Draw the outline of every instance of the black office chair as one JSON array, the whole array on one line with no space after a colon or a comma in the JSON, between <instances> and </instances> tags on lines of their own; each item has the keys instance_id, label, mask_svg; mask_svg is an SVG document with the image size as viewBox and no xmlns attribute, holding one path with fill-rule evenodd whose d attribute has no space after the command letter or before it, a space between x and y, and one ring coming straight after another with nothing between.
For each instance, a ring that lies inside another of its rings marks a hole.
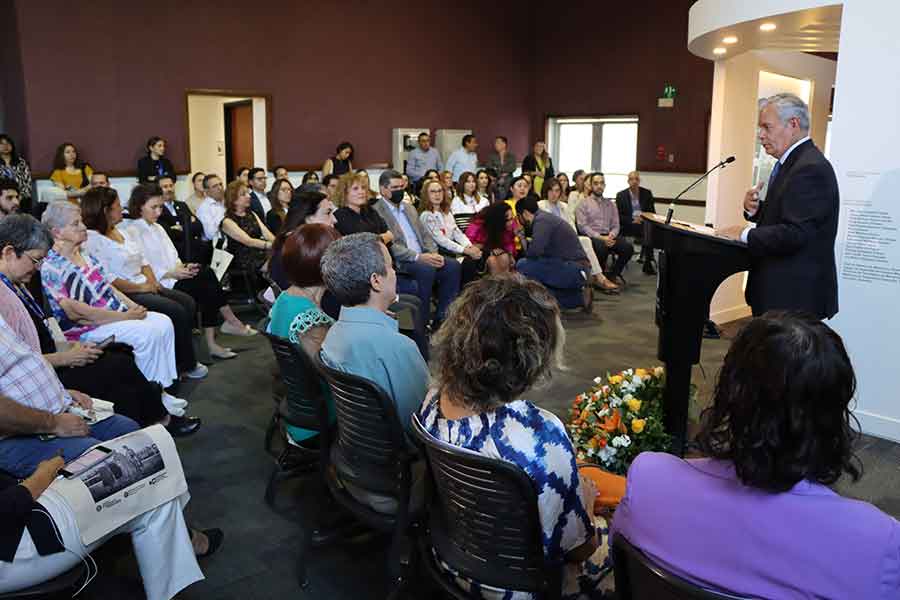
<instances>
[{"instance_id":1,"label":"black office chair","mask_svg":"<svg viewBox=\"0 0 900 600\"><path fill-rule=\"evenodd\" d=\"M562 591L562 564L549 566L545 562L542 543L542 531L535 486L523 470L507 462L482 456L474 452L448 444L431 436L414 414L413 431L418 442L424 447L429 473L426 483L426 508L428 515L428 530L420 536L420 558L430 579L447 595L457 600L468 600L477 596L464 590L438 567L434 552L458 573L469 580L501 589L528 592L539 598L551 600L560 598Z\"/></svg>"},{"instance_id":2,"label":"black office chair","mask_svg":"<svg viewBox=\"0 0 900 600\"><path fill-rule=\"evenodd\" d=\"M410 504L412 479L412 465L418 457L415 448L407 439L392 399L378 386L369 380L333 369L323 363L320 358L316 363L329 385L335 405L336 427L330 450L327 454L323 451L322 464L328 491L339 506L357 521L374 530L391 534L391 544L388 556L388 571L393 583L395 595L406 586L411 560L408 536L414 521ZM358 500L347 490L346 483L366 491L395 499L398 507L396 514L379 513Z\"/></svg>"},{"instance_id":3,"label":"black office chair","mask_svg":"<svg viewBox=\"0 0 900 600\"><path fill-rule=\"evenodd\" d=\"M613 540L612 549L616 593L618 600L752 600L751 598L701 587L666 571L621 535L616 535Z\"/></svg>"},{"instance_id":4,"label":"black office chair","mask_svg":"<svg viewBox=\"0 0 900 600\"><path fill-rule=\"evenodd\" d=\"M276 484L286 479L315 471L320 458L320 447L296 445L289 442L287 433L284 429L286 424L320 432L328 427L328 418L321 377L313 362L300 347L289 340L267 333L265 328L261 330L269 341L279 369L281 388L273 391L274 411L266 432L265 449L275 460L274 467L265 491L265 501L273 507ZM281 432L283 450L276 454L271 446L277 430Z\"/></svg>"},{"instance_id":5,"label":"black office chair","mask_svg":"<svg viewBox=\"0 0 900 600\"><path fill-rule=\"evenodd\" d=\"M0 600L62 600L71 598L73 593L79 589L85 582L88 576L88 569L84 562L79 562L76 566L64 573L52 579L37 585L17 591L0 594Z\"/></svg>"}]
</instances>

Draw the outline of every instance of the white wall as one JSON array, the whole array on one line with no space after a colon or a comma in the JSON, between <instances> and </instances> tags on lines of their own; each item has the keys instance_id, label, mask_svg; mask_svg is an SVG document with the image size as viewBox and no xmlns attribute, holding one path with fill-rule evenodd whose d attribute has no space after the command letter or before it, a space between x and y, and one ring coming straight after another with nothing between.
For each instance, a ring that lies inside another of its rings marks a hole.
<instances>
[{"instance_id":1,"label":"white wall","mask_svg":"<svg viewBox=\"0 0 900 600\"><path fill-rule=\"evenodd\" d=\"M743 224L742 203L744 194L753 184L755 148L756 144L760 72L764 71L812 81L813 97L810 107L811 115L811 135L816 145L823 149L831 90L834 83L836 62L806 54L793 52L749 51L726 60L718 61L715 66L709 152L708 160L711 166L724 157L735 155L736 163L712 175L708 186L705 221L720 227ZM711 304L711 317L715 322L723 323L750 315L743 293L745 274L741 273L728 278L717 291Z\"/></svg>"},{"instance_id":2,"label":"white wall","mask_svg":"<svg viewBox=\"0 0 900 600\"><path fill-rule=\"evenodd\" d=\"M831 160L837 174L841 198L841 221L837 246L840 311L832 323L843 338L854 366L859 383L856 415L866 432L900 442L900 403L897 398L896 348L900 333L900 324L897 320L897 302L900 297L900 200L900 162L895 147L900 134L900 81L896 59L900 56L900 40L895 25L900 21L900 3L865 0L848 0L844 3L831 142ZM860 225L862 219L868 219L872 225ZM868 243L863 236L876 238ZM850 218L856 222L851 229ZM865 269L869 275L859 275Z\"/></svg>"}]
</instances>

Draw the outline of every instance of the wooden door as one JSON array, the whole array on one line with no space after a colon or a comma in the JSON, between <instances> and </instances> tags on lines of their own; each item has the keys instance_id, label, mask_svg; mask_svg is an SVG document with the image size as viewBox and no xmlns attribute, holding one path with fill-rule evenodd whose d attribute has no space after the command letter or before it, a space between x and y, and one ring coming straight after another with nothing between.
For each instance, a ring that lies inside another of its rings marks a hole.
<instances>
[{"instance_id":1,"label":"wooden door","mask_svg":"<svg viewBox=\"0 0 900 600\"><path fill-rule=\"evenodd\" d=\"M228 182L232 181L240 167L254 168L253 139L254 135L253 124L253 109L251 100L226 103L224 107L225 133L226 177Z\"/></svg>"}]
</instances>

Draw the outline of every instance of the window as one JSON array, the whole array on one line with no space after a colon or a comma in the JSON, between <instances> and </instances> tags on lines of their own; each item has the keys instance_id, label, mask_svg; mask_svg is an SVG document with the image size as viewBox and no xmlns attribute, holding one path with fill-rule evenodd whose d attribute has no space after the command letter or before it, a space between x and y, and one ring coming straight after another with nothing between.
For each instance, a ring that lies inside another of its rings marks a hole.
<instances>
[{"instance_id":1,"label":"window","mask_svg":"<svg viewBox=\"0 0 900 600\"><path fill-rule=\"evenodd\" d=\"M557 170L568 174L571 179L574 170L599 171L604 172L607 185L607 196L613 195L618 191L627 187L627 174L636 169L636 159L638 124L638 117L631 117L587 118L550 118L548 122L548 148Z\"/></svg>"}]
</instances>

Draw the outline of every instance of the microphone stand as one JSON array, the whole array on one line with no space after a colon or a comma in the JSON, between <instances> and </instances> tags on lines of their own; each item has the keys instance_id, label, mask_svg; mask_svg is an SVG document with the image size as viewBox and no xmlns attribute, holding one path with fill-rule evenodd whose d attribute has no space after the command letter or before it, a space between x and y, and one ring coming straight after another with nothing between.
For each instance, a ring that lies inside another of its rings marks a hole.
<instances>
[{"instance_id":1,"label":"microphone stand","mask_svg":"<svg viewBox=\"0 0 900 600\"><path fill-rule=\"evenodd\" d=\"M701 182L708 177L711 173L720 168L723 168L735 160L734 155L721 161L681 192L673 199L668 208L666 217L665 224L669 225L673 216L675 207L675 202Z\"/></svg>"}]
</instances>

